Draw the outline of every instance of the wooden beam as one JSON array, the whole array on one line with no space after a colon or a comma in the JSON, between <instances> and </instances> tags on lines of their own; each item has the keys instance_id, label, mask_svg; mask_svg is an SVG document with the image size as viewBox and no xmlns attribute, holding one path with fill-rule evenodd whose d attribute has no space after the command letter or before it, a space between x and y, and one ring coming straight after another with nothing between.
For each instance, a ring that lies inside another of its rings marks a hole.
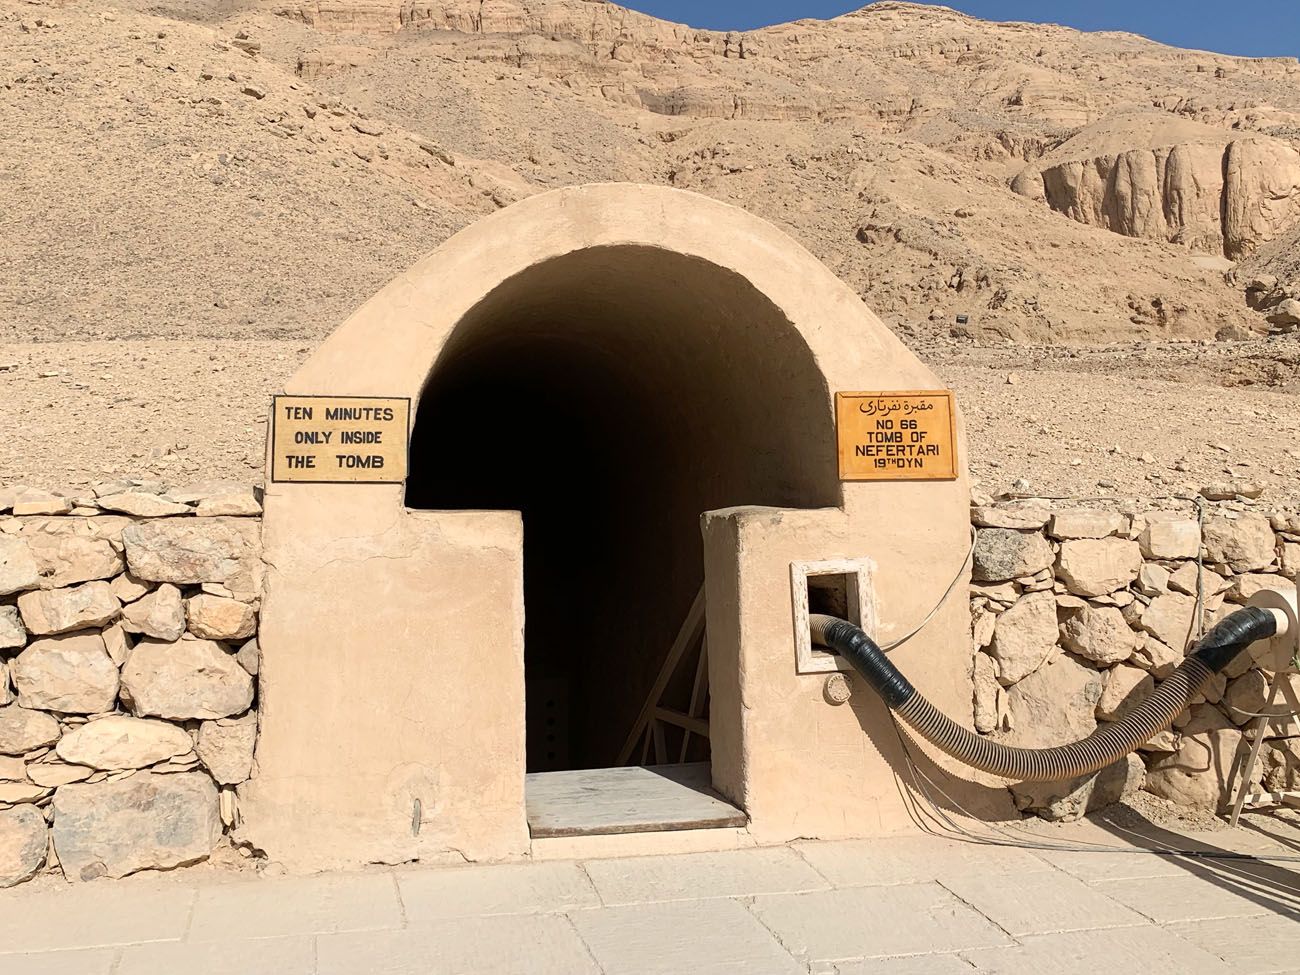
<instances>
[{"instance_id":1,"label":"wooden beam","mask_svg":"<svg viewBox=\"0 0 1300 975\"><path fill-rule=\"evenodd\" d=\"M704 609L705 592L702 584L668 653L657 679L644 705L619 754L617 765L627 765L637 741L649 722L673 675L685 654L703 635L705 622Z\"/></svg>"},{"instance_id":2,"label":"wooden beam","mask_svg":"<svg viewBox=\"0 0 1300 975\"><path fill-rule=\"evenodd\" d=\"M689 716L676 711L660 707L655 710L654 717L657 722L670 724L707 739L709 732L708 723L702 719Z\"/></svg>"}]
</instances>

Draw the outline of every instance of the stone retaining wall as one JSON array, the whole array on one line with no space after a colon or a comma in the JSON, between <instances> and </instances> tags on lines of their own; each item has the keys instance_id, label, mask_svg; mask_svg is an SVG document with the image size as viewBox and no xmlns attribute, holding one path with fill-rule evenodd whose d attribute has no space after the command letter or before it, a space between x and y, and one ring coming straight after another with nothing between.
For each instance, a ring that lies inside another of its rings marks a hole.
<instances>
[{"instance_id":1,"label":"stone retaining wall","mask_svg":"<svg viewBox=\"0 0 1300 975\"><path fill-rule=\"evenodd\" d=\"M257 618L261 590L260 507L253 488L225 483L196 484L165 493L158 482L114 482L68 497L18 487L0 492L0 888L21 882L45 867L77 881L205 860L238 819L236 787L251 776L256 728Z\"/></svg>"},{"instance_id":2,"label":"stone retaining wall","mask_svg":"<svg viewBox=\"0 0 1300 975\"><path fill-rule=\"evenodd\" d=\"M76 881L200 862L239 824L238 787L253 775L259 653L256 636L262 581L258 495L253 488L221 482L171 488L157 482L125 481L57 495L18 487L0 491L0 887L22 882L44 868ZM1131 708L1180 662L1197 629L1197 578L1200 574L1207 628L1263 587L1284 586L1300 571L1300 514L1264 512L1241 500L1206 507L1203 522L1192 505L1166 511L1066 508L1025 500L971 507L977 531L971 589L975 728L1015 746L1042 747L1077 739ZM1176 725L1114 768L1072 783L1011 787L1021 810L1053 818L1073 818L1141 788L1181 804L1219 809L1229 792L1228 773L1251 715L1264 709L1267 675L1241 659ZM1265 750L1259 773L1269 788L1295 787L1294 759L1300 759L1300 726L1293 722Z\"/></svg>"},{"instance_id":3,"label":"stone retaining wall","mask_svg":"<svg viewBox=\"0 0 1300 975\"><path fill-rule=\"evenodd\" d=\"M1188 643L1264 588L1287 588L1300 570L1300 514L1264 512L1243 500L1163 511L1061 508L1046 502L1022 501L973 506L971 519L978 528L971 588L975 728L1008 744L1033 748L1072 742L1129 711L1183 660ZM1140 788L1180 804L1220 810L1232 788L1229 778L1245 727L1265 708L1268 676L1242 655L1171 728L1110 770L1066 784L1012 786L1018 808L1055 819L1074 818ZM1280 736L1269 742L1257 772L1272 789L1292 786L1295 776L1285 757L1300 758L1300 738ZM1203 619L1198 619L1198 573L1203 595ZM1293 721L1282 732L1300 734Z\"/></svg>"}]
</instances>

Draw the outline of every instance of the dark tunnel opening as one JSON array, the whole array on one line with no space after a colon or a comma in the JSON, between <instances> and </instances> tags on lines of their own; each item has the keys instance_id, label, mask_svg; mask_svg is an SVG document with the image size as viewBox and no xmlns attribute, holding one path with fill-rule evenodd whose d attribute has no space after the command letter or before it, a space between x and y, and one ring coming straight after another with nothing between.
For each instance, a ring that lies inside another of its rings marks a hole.
<instances>
[{"instance_id":1,"label":"dark tunnel opening","mask_svg":"<svg viewBox=\"0 0 1300 975\"><path fill-rule=\"evenodd\" d=\"M707 510L742 505L821 509L842 503L834 452L834 422L825 381L803 338L772 303L740 276L694 258L641 246L587 249L531 268L502 284L462 319L427 381L414 426L406 504L413 509L518 509L524 520L525 659L529 772L613 765L703 579L699 517Z\"/></svg>"}]
</instances>

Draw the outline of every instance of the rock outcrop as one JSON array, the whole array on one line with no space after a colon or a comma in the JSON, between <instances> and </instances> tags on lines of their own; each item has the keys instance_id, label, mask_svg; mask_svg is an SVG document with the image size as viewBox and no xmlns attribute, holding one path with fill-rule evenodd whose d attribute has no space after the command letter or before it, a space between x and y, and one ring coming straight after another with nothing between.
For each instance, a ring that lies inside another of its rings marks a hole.
<instances>
[{"instance_id":1,"label":"rock outcrop","mask_svg":"<svg viewBox=\"0 0 1300 975\"><path fill-rule=\"evenodd\" d=\"M1239 260L1280 235L1300 215L1300 150L1265 136L1238 137L1222 129L1174 119L1163 113L1110 117L1087 128L1012 180L1013 191L1046 202L1051 208L1085 224L1102 227L1127 236L1163 240Z\"/></svg>"}]
</instances>

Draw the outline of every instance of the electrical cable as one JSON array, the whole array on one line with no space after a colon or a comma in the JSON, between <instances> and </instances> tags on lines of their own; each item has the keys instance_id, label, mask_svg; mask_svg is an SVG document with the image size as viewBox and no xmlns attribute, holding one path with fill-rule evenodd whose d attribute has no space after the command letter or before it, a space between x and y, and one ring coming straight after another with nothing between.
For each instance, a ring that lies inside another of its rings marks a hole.
<instances>
[{"instance_id":1,"label":"electrical cable","mask_svg":"<svg viewBox=\"0 0 1300 975\"><path fill-rule=\"evenodd\" d=\"M965 570L972 560L977 541L977 532L974 526L971 526L971 542L965 557L952 580L938 601L920 622L913 629L903 636L881 646L883 652L888 653L909 641L924 629L934 618L950 598L960 582L965 578Z\"/></svg>"},{"instance_id":2,"label":"electrical cable","mask_svg":"<svg viewBox=\"0 0 1300 975\"><path fill-rule=\"evenodd\" d=\"M891 712L891 720L916 792L927 805L929 814L963 840L981 845L990 845L1052 852L1119 853L1195 859L1279 863L1300 863L1300 856L1238 853L1230 851L1188 850L1171 847L1135 847L1086 841L1056 842L1021 828L1004 826L983 821L967 810L918 766L913 757L910 739ZM960 825L942 809L922 780L936 791L966 818L999 835L982 836ZM1145 842L1150 839L1112 822L1112 827L1134 835ZM1025 839L1007 835L1013 831L1025 834ZM1290 888L1300 894L1300 887Z\"/></svg>"}]
</instances>

